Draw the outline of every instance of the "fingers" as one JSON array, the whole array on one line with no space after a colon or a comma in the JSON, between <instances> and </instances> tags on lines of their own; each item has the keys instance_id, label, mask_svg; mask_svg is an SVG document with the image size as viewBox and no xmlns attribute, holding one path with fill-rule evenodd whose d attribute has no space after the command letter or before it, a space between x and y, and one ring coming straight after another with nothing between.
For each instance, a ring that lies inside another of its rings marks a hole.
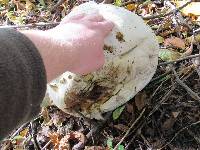
<instances>
[{"instance_id":1,"label":"fingers","mask_svg":"<svg viewBox=\"0 0 200 150\"><path fill-rule=\"evenodd\" d=\"M91 15L84 16L86 17L84 18L90 21L99 22L104 20L103 16L99 14L93 14Z\"/></svg>"},{"instance_id":2,"label":"fingers","mask_svg":"<svg viewBox=\"0 0 200 150\"><path fill-rule=\"evenodd\" d=\"M86 16L84 15L86 14L82 13L74 16L69 17L67 16L62 19L61 24L66 23L77 20L80 20Z\"/></svg>"},{"instance_id":3,"label":"fingers","mask_svg":"<svg viewBox=\"0 0 200 150\"><path fill-rule=\"evenodd\" d=\"M114 23L110 21L106 20L105 20L101 22L96 22L94 25L95 28L99 29L104 36L107 36L113 28L114 27Z\"/></svg>"},{"instance_id":4,"label":"fingers","mask_svg":"<svg viewBox=\"0 0 200 150\"><path fill-rule=\"evenodd\" d=\"M82 13L71 17L68 18L71 20L76 20L81 19L86 16L84 15L86 14Z\"/></svg>"}]
</instances>

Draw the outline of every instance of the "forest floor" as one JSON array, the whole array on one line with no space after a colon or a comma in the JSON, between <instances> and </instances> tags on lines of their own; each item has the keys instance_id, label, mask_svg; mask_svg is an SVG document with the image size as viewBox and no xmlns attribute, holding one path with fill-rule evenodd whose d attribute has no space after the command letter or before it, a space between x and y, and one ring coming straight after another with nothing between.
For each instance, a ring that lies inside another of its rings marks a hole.
<instances>
[{"instance_id":1,"label":"forest floor","mask_svg":"<svg viewBox=\"0 0 200 150\"><path fill-rule=\"evenodd\" d=\"M149 0L145 1L137 0L126 1L120 0L113 1L105 0L104 2L123 7L141 16L148 25L152 28L155 33L160 46L159 59L159 64L156 73L149 84L131 100L122 107L118 108L113 116L113 112L106 113L104 121L91 120L83 118L77 118L66 114L54 106L43 108L39 116L34 120L25 124L11 134L7 139L2 142L0 146L2 150L8 150L15 149L20 150L24 149L35 150L55 149L78 150L114 150L155 149L200 149L200 44L200 8L200 2L190 1L153 1ZM0 28L33 29L45 30L56 26L61 20L66 15L76 6L87 1L67 0L61 0L57 1L49 0L0 0Z\"/></svg>"}]
</instances>

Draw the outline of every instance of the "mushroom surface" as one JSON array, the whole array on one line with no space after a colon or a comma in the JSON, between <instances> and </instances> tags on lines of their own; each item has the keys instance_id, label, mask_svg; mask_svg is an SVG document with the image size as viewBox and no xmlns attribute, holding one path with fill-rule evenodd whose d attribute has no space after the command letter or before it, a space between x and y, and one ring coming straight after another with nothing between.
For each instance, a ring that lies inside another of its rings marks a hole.
<instances>
[{"instance_id":1,"label":"mushroom surface","mask_svg":"<svg viewBox=\"0 0 200 150\"><path fill-rule=\"evenodd\" d=\"M97 4L93 2L88 2L74 8L68 16L70 17L81 13L85 13L87 14L99 12L105 19L110 20L115 24L115 26L110 34L106 38L104 47L105 63L101 69L86 75L77 75L71 72L66 72L47 85L47 90L46 97L53 101L56 106L65 112L77 116L81 114L88 118L103 119L101 114L115 109L124 104L132 98L147 85L153 76L156 70L158 62L158 53L159 47L154 34L150 27L144 23L141 17L123 8L108 4Z\"/></svg>"}]
</instances>

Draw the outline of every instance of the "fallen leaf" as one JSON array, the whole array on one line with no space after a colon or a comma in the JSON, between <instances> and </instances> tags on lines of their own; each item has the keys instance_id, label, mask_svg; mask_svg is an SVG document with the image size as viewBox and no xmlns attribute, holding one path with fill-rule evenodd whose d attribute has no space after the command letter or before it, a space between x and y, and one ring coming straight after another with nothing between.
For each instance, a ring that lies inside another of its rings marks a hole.
<instances>
[{"instance_id":1,"label":"fallen leaf","mask_svg":"<svg viewBox=\"0 0 200 150\"><path fill-rule=\"evenodd\" d=\"M169 118L162 124L162 128L163 130L167 130L173 127L173 126L175 122L175 118L171 117Z\"/></svg>"},{"instance_id":2,"label":"fallen leaf","mask_svg":"<svg viewBox=\"0 0 200 150\"><path fill-rule=\"evenodd\" d=\"M127 102L126 107L126 111L129 113L133 113L134 109L133 110L133 105L132 104L128 104Z\"/></svg>"},{"instance_id":3,"label":"fallen leaf","mask_svg":"<svg viewBox=\"0 0 200 150\"><path fill-rule=\"evenodd\" d=\"M54 133L50 133L48 134L51 141L54 146L54 149L58 149L59 147L60 139L60 135L58 133L52 132Z\"/></svg>"},{"instance_id":4,"label":"fallen leaf","mask_svg":"<svg viewBox=\"0 0 200 150\"><path fill-rule=\"evenodd\" d=\"M63 150L63 149L68 150L75 149L73 150L78 149L83 149L85 145L86 139L85 140L85 136L84 134L80 132L74 131L75 132L71 132L65 135L60 141L59 145L59 149ZM69 141L70 139L70 141L73 140L78 141L78 144L76 141L76 144L71 148Z\"/></svg>"},{"instance_id":5,"label":"fallen leaf","mask_svg":"<svg viewBox=\"0 0 200 150\"><path fill-rule=\"evenodd\" d=\"M114 129L115 128L123 132L125 132L130 128L125 125L121 124L116 124L118 125L114 125Z\"/></svg>"},{"instance_id":6,"label":"fallen leaf","mask_svg":"<svg viewBox=\"0 0 200 150\"><path fill-rule=\"evenodd\" d=\"M115 120L119 118L125 107L125 105L124 105L120 107L119 107L113 111L112 117L113 115L113 120Z\"/></svg>"},{"instance_id":7,"label":"fallen leaf","mask_svg":"<svg viewBox=\"0 0 200 150\"><path fill-rule=\"evenodd\" d=\"M183 57L191 55L193 51L193 44L191 44L190 47L189 46L183 54L181 54L181 57ZM192 41L192 43L193 43L193 42Z\"/></svg>"},{"instance_id":8,"label":"fallen leaf","mask_svg":"<svg viewBox=\"0 0 200 150\"><path fill-rule=\"evenodd\" d=\"M118 150L125 150L124 146L123 145L119 145L118 148Z\"/></svg>"},{"instance_id":9,"label":"fallen leaf","mask_svg":"<svg viewBox=\"0 0 200 150\"><path fill-rule=\"evenodd\" d=\"M191 2L191 3L182 9L180 10L184 15L188 16L189 14L193 14L197 16L199 16L200 14L200 2ZM176 6L178 7L182 6L189 1L183 0L178 0L180 1L175 1Z\"/></svg>"},{"instance_id":10,"label":"fallen leaf","mask_svg":"<svg viewBox=\"0 0 200 150\"><path fill-rule=\"evenodd\" d=\"M23 129L22 132L21 130L19 135L25 137L26 137L27 133L28 135L29 130L30 129L27 128Z\"/></svg>"},{"instance_id":11,"label":"fallen leaf","mask_svg":"<svg viewBox=\"0 0 200 150\"><path fill-rule=\"evenodd\" d=\"M0 0L0 5L8 5L9 1L10 0Z\"/></svg>"},{"instance_id":12,"label":"fallen leaf","mask_svg":"<svg viewBox=\"0 0 200 150\"><path fill-rule=\"evenodd\" d=\"M101 146L85 146L85 149L83 150L105 150L105 148Z\"/></svg>"},{"instance_id":13,"label":"fallen leaf","mask_svg":"<svg viewBox=\"0 0 200 150\"><path fill-rule=\"evenodd\" d=\"M43 124L44 123L45 124L49 122L50 120L50 118L48 110L46 107L42 107L42 109L41 114L44 120Z\"/></svg>"},{"instance_id":14,"label":"fallen leaf","mask_svg":"<svg viewBox=\"0 0 200 150\"><path fill-rule=\"evenodd\" d=\"M172 112L173 117L176 118L177 118L180 113L179 111L177 112Z\"/></svg>"},{"instance_id":15,"label":"fallen leaf","mask_svg":"<svg viewBox=\"0 0 200 150\"><path fill-rule=\"evenodd\" d=\"M113 148L113 144L112 140L114 140L112 138L108 138L107 141L107 148L110 150L114 149Z\"/></svg>"},{"instance_id":16,"label":"fallen leaf","mask_svg":"<svg viewBox=\"0 0 200 150\"><path fill-rule=\"evenodd\" d=\"M193 42L194 43L192 44L199 43L200 43L200 34L197 34L196 36L195 34L194 41L193 40L193 36L188 37L185 39L187 43L189 43Z\"/></svg>"},{"instance_id":17,"label":"fallen leaf","mask_svg":"<svg viewBox=\"0 0 200 150\"><path fill-rule=\"evenodd\" d=\"M137 7L137 5L135 4L128 4L125 8L130 11L135 11Z\"/></svg>"},{"instance_id":18,"label":"fallen leaf","mask_svg":"<svg viewBox=\"0 0 200 150\"><path fill-rule=\"evenodd\" d=\"M173 61L179 59L181 57L181 53L177 52L167 49L160 49L159 54L160 59L162 59L164 61Z\"/></svg>"},{"instance_id":19,"label":"fallen leaf","mask_svg":"<svg viewBox=\"0 0 200 150\"><path fill-rule=\"evenodd\" d=\"M122 2L121 0L115 0L114 3L114 5L119 6L121 6Z\"/></svg>"},{"instance_id":20,"label":"fallen leaf","mask_svg":"<svg viewBox=\"0 0 200 150\"><path fill-rule=\"evenodd\" d=\"M60 150L71 150L71 147L69 143L69 138L65 136L66 137L64 137L60 140L59 147Z\"/></svg>"},{"instance_id":21,"label":"fallen leaf","mask_svg":"<svg viewBox=\"0 0 200 150\"><path fill-rule=\"evenodd\" d=\"M162 36L156 36L156 38L159 44L163 43L164 39Z\"/></svg>"},{"instance_id":22,"label":"fallen leaf","mask_svg":"<svg viewBox=\"0 0 200 150\"><path fill-rule=\"evenodd\" d=\"M146 103L145 104L146 98L146 93L144 92L139 92L135 97L135 104L138 110L142 110L144 107Z\"/></svg>"},{"instance_id":23,"label":"fallen leaf","mask_svg":"<svg viewBox=\"0 0 200 150\"><path fill-rule=\"evenodd\" d=\"M166 46L172 46L178 48L185 49L185 41L183 39L175 37L170 37L172 38L168 38L164 40L164 46L168 47Z\"/></svg>"},{"instance_id":24,"label":"fallen leaf","mask_svg":"<svg viewBox=\"0 0 200 150\"><path fill-rule=\"evenodd\" d=\"M25 9L29 11L34 9L35 7L35 6L31 1L27 0L26 1L26 6L25 7L27 8Z\"/></svg>"}]
</instances>

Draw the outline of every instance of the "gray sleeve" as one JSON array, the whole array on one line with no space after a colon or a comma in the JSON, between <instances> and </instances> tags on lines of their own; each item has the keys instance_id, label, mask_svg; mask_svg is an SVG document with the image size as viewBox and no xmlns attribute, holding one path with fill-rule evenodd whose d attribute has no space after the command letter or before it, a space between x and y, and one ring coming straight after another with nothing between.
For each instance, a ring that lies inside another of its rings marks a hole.
<instances>
[{"instance_id":1,"label":"gray sleeve","mask_svg":"<svg viewBox=\"0 0 200 150\"><path fill-rule=\"evenodd\" d=\"M20 33L14 30L8 29L0 29L0 140L4 138L13 130L20 125L28 121L34 117L39 113L40 109L40 104L45 94L46 88L46 74L44 65L41 57L38 51L35 46L27 37Z\"/></svg>"}]
</instances>

